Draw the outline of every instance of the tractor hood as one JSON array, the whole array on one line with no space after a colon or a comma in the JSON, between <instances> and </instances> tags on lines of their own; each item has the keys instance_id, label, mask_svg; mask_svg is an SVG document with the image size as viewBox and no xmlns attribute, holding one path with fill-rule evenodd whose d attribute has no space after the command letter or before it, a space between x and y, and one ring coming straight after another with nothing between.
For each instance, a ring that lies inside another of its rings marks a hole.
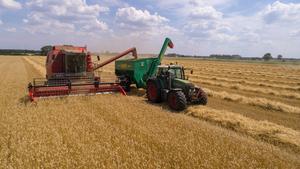
<instances>
[{"instance_id":1,"label":"tractor hood","mask_svg":"<svg viewBox=\"0 0 300 169\"><path fill-rule=\"evenodd\" d=\"M194 88L196 86L194 84L187 80L179 79L175 78L173 81L172 87L173 86L175 88L182 88L182 89L186 87L190 88Z\"/></svg>"}]
</instances>

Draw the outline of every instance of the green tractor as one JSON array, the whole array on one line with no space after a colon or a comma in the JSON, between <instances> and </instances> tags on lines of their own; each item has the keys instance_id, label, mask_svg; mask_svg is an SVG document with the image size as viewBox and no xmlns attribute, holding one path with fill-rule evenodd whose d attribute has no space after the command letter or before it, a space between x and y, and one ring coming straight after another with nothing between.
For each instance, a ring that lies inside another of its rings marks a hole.
<instances>
[{"instance_id":1,"label":"green tractor","mask_svg":"<svg viewBox=\"0 0 300 169\"><path fill-rule=\"evenodd\" d=\"M146 91L148 100L155 103L159 103L165 101L166 101L171 109L179 111L183 110L187 107L187 103L206 105L207 103L207 96L205 92L200 88L195 85L189 81L187 76L185 74L185 70L182 66L178 65L174 65L164 65L158 66L158 70L155 76L152 77L147 80Z\"/></svg>"},{"instance_id":2,"label":"green tractor","mask_svg":"<svg viewBox=\"0 0 300 169\"><path fill-rule=\"evenodd\" d=\"M148 100L152 102L159 103L165 101L167 101L171 109L175 110L180 111L185 109L189 103L194 104L198 104L207 105L207 96L205 92L199 87L190 82L185 74L185 70L183 66L170 64L171 65L161 65L161 62L164 56L165 52L168 47L173 48L173 42L168 38L166 38L163 45L161 50L159 56L155 58L138 58L123 60L117 60L115 63L115 73L119 78L123 87L126 91L130 91L130 85L135 84L137 88L145 88L146 90Z\"/></svg>"}]
</instances>

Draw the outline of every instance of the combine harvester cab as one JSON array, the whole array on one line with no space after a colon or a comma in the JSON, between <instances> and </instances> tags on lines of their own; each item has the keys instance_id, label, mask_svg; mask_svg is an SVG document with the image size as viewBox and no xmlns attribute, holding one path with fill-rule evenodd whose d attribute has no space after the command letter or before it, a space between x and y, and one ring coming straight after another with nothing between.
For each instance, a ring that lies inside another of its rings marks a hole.
<instances>
[{"instance_id":1,"label":"combine harvester cab","mask_svg":"<svg viewBox=\"0 0 300 169\"><path fill-rule=\"evenodd\" d=\"M73 95L90 95L102 93L120 92L121 94L126 95L126 93L123 89L117 79L115 82L102 82L100 77L95 75L94 71L130 53L136 58L136 49L132 48L104 62L97 65L94 65L91 54L88 52L86 47L78 47L63 45L65 46L53 46L52 50L47 54L46 65L46 78L37 78L33 79L33 82L28 84L29 96L31 101L33 101L37 98L54 97L66 96Z\"/></svg>"}]
</instances>

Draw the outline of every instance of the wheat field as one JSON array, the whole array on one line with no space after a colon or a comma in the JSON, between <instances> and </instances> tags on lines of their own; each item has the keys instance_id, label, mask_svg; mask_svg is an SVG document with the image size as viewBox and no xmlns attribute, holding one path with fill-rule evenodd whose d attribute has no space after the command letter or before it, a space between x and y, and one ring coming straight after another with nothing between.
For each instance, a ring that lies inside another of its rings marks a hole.
<instances>
[{"instance_id":1,"label":"wheat field","mask_svg":"<svg viewBox=\"0 0 300 169\"><path fill-rule=\"evenodd\" d=\"M189 75L191 81L204 88L209 96L209 104L205 106L191 106L185 111L181 113L172 112L166 104L150 104L145 97L145 91L135 89L126 96L115 94L90 96L43 99L39 100L35 103L28 102L26 95L28 83L35 77L45 77L44 65L45 57L34 57L0 56L0 150L0 168L300 168L300 102L299 98L300 72L299 66L236 62L165 58L164 63L177 62L194 70L194 75ZM103 76L114 76L114 64L110 64L98 72Z\"/></svg>"}]
</instances>

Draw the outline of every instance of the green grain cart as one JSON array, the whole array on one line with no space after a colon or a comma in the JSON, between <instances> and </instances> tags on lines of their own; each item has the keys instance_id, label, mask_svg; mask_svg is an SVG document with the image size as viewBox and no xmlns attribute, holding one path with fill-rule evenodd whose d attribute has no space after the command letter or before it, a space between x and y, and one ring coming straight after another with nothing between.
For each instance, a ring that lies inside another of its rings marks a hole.
<instances>
[{"instance_id":1,"label":"green grain cart","mask_svg":"<svg viewBox=\"0 0 300 169\"><path fill-rule=\"evenodd\" d=\"M205 105L207 102L207 98L206 94L202 89L191 83L185 75L185 70L183 66L177 65L160 65L166 51L167 47L173 48L174 46L172 42L169 38L166 38L163 45L158 57L154 58L141 58L122 60L117 60L115 63L115 74L120 78L121 84L127 92L130 90L130 85L135 84L137 88L145 88L147 91L147 96L149 101L158 103L163 101L167 101L170 107L175 110L184 110L189 102L190 103L201 104Z\"/></svg>"}]
</instances>

